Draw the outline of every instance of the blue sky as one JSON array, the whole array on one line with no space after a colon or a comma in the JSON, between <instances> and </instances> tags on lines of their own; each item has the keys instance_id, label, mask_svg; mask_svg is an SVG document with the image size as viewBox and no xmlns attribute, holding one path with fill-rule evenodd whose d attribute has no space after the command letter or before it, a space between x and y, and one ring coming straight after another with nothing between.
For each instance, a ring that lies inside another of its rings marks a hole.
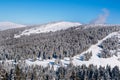
<instances>
[{"instance_id":1,"label":"blue sky","mask_svg":"<svg viewBox=\"0 0 120 80\"><path fill-rule=\"evenodd\" d=\"M0 0L0 22L3 21L9 21L24 24L38 24L50 22L55 21L71 21L75 22L88 23L93 21L99 18L100 16L104 16L106 13L107 10L107 16L105 16L104 20L105 23L115 24L119 24L120 22L120 0Z\"/></svg>"}]
</instances>

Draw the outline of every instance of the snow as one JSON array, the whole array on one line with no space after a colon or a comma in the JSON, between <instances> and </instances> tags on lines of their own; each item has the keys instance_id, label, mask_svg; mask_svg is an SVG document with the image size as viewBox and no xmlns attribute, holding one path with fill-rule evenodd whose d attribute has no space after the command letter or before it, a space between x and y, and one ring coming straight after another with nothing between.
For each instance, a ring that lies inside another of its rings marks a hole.
<instances>
[{"instance_id":1,"label":"snow","mask_svg":"<svg viewBox=\"0 0 120 80\"><path fill-rule=\"evenodd\" d=\"M32 28L25 30L20 34L19 35L15 35L14 38L18 38L22 36L23 35L28 35L33 34L44 33L52 31L53 32L61 30L69 29L68 28L77 26L82 25L80 23L72 22L67 22L61 21L63 22L58 22L45 24L37 27Z\"/></svg>"},{"instance_id":2,"label":"snow","mask_svg":"<svg viewBox=\"0 0 120 80\"><path fill-rule=\"evenodd\" d=\"M78 66L84 64L87 66L90 66L88 65L92 64L99 67L99 66L103 66L104 67L108 65L110 65L113 69L114 66L118 66L120 69L120 61L117 59L120 59L120 54L118 57L114 56L109 58L100 58L96 55L98 55L98 53L100 53L102 49L99 47L97 46L99 45L105 40L108 38L109 38L116 35L120 36L120 34L118 32L114 32L110 34L101 40L97 42L99 43L96 44L91 46L87 51L83 52L79 55L77 55L73 57L72 58L72 62L74 66ZM51 62L55 62L55 59L50 59L52 60L45 60L41 61L37 60L33 62L32 62L28 60L26 60L26 64L31 65L40 65L45 67L49 64L52 65ZM81 61L80 58L82 56L87 52L91 52L92 50L92 57L88 60L90 61ZM63 66L67 66L70 62L70 59L67 57L62 60L61 61ZM55 70L58 69L56 68L60 66L54 65L53 65Z\"/></svg>"},{"instance_id":3,"label":"snow","mask_svg":"<svg viewBox=\"0 0 120 80\"><path fill-rule=\"evenodd\" d=\"M0 22L0 30L3 30L15 28L25 27L25 25L18 24L10 22Z\"/></svg>"}]
</instances>

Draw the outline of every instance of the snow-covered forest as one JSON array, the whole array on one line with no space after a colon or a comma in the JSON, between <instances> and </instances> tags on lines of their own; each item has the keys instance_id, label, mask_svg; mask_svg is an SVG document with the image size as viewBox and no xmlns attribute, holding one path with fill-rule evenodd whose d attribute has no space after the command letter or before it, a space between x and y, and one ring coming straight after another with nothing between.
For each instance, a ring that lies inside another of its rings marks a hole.
<instances>
[{"instance_id":1,"label":"snow-covered forest","mask_svg":"<svg viewBox=\"0 0 120 80\"><path fill-rule=\"evenodd\" d=\"M51 24L41 25L44 26L48 29L50 25L54 26L49 28L52 30L45 30L44 32L41 32L43 28L38 25L34 26L30 26L19 28L10 29L6 30L0 31L0 80L120 80L120 51L119 53L120 47L119 48L120 39L120 26L118 25L82 25L77 23L76 22L74 27L73 25L75 24L71 23L67 23L67 28L58 28L62 26L66 27L66 25L61 25L57 23L53 23ZM53 30L55 26L55 31L53 31ZM74 24L71 26L69 25Z\"/></svg>"}]
</instances>

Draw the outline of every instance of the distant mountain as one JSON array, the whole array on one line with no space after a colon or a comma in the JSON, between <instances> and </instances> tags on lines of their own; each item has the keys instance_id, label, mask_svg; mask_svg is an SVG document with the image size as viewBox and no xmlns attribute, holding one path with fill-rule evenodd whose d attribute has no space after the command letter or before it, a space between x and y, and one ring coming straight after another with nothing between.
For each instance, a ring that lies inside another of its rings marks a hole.
<instances>
[{"instance_id":1,"label":"distant mountain","mask_svg":"<svg viewBox=\"0 0 120 80\"><path fill-rule=\"evenodd\" d=\"M10 22L0 22L0 30L3 30L15 28L25 27L25 25L18 24Z\"/></svg>"},{"instance_id":2,"label":"distant mountain","mask_svg":"<svg viewBox=\"0 0 120 80\"><path fill-rule=\"evenodd\" d=\"M116 26L120 26L120 24L84 24L84 29L88 28L101 27L109 27Z\"/></svg>"},{"instance_id":3,"label":"distant mountain","mask_svg":"<svg viewBox=\"0 0 120 80\"><path fill-rule=\"evenodd\" d=\"M68 22L63 21L59 22L54 22L46 24L40 25L35 26L37 27L33 27L29 29L23 31L20 35L16 35L15 37L20 37L22 35L28 35L33 34L44 33L52 31L53 32L61 30L63 30L67 29L71 27L75 27L81 25L81 23L73 22Z\"/></svg>"}]
</instances>

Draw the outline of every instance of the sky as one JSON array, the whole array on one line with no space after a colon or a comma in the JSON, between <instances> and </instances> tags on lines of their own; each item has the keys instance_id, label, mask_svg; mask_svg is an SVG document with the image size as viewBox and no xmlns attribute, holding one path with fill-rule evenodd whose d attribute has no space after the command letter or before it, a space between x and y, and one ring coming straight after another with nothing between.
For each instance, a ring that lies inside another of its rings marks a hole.
<instances>
[{"instance_id":1,"label":"sky","mask_svg":"<svg viewBox=\"0 0 120 80\"><path fill-rule=\"evenodd\" d=\"M83 24L94 23L103 23L116 24L120 24L120 0L0 0L0 22L7 21L23 24L39 24L56 21L66 21L79 22Z\"/></svg>"}]
</instances>

